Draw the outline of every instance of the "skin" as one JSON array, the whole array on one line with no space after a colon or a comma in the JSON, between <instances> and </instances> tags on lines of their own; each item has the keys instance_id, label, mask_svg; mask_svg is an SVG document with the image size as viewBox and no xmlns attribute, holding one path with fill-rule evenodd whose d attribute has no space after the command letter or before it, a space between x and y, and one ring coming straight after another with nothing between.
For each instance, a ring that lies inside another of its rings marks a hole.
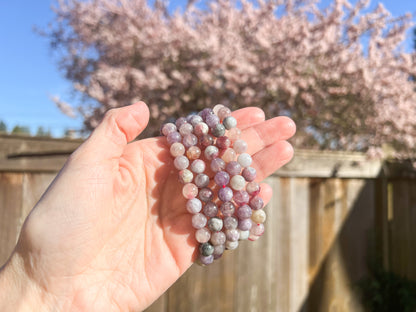
<instances>
[{"instance_id":1,"label":"skin","mask_svg":"<svg viewBox=\"0 0 416 312\"><path fill-rule=\"evenodd\" d=\"M191 266L197 255L197 244L191 224L191 215L184 209L186 201L182 195L182 186L177 180L177 172L164 137L132 141L147 125L149 114L146 104L140 102L133 105L109 111L102 122L91 135L70 157L58 175L27 218L22 229L19 240L13 253L0 272L0 311L32 311L36 305L38 311L137 311L145 309L161 295ZM253 157L253 166L257 171L257 180L261 181L291 159L294 151L286 140L295 134L295 124L288 117L278 117L265 121L263 110L251 107L233 112L242 131L242 138L248 142L248 151ZM268 185L262 184L261 196L267 204L273 193Z\"/></svg>"}]
</instances>

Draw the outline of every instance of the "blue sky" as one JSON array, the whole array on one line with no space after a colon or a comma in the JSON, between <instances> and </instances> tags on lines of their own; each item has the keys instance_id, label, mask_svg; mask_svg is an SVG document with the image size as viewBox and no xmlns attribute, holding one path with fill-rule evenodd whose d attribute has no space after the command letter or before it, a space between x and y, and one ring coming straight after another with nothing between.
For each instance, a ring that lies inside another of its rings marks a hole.
<instances>
[{"instance_id":1,"label":"blue sky","mask_svg":"<svg viewBox=\"0 0 416 312\"><path fill-rule=\"evenodd\" d=\"M2 41L0 48L0 120L4 121L10 130L17 124L30 127L32 133L36 133L37 127L42 126L46 129L50 129L53 135L58 137L63 135L65 129L73 129L78 130L82 128L82 118L72 119L62 114L49 97L55 95L59 96L64 100L71 101L71 84L63 78L57 67L57 61L50 49L47 40L34 32L33 27L47 28L48 23L54 18L50 7L53 1L49 0L14 0L12 1L0 1L0 37ZM408 12L416 14L416 0L392 0L376 1L372 0L370 8L381 2L395 17ZM185 2L182 0L175 0L172 5ZM407 46L411 48L411 37L409 36ZM324 4L332 1L324 0Z\"/></svg>"}]
</instances>

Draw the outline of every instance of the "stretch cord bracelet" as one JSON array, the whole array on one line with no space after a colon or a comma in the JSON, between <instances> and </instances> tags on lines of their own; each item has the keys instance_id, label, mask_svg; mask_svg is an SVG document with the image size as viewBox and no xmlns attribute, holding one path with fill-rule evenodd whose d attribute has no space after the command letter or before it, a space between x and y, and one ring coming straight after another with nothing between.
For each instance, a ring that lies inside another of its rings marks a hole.
<instances>
[{"instance_id":1,"label":"stretch cord bracelet","mask_svg":"<svg viewBox=\"0 0 416 312\"><path fill-rule=\"evenodd\" d=\"M256 170L250 166L252 162L251 156L247 152L247 143L240 138L241 132L237 127L237 120L231 116L231 110L223 105L218 103L213 109L207 108L198 113L178 118L175 123L167 123L163 125L161 131L170 146L170 152L174 159L174 165L179 171L179 181L183 184L182 193L187 200L186 207L187 211L192 214L192 226L196 229L195 237L199 244L199 263L206 266L221 257L225 249L232 250L237 248L240 240L247 240L256 241L264 232L264 223L266 215L263 209L264 204L260 194L260 185L254 181L256 177Z\"/></svg>"}]
</instances>

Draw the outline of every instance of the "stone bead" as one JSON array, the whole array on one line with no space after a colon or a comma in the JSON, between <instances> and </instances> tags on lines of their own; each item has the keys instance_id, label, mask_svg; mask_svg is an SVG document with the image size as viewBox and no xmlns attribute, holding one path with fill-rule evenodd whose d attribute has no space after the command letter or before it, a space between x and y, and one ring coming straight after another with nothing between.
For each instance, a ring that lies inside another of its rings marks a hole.
<instances>
[{"instance_id":1,"label":"stone bead","mask_svg":"<svg viewBox=\"0 0 416 312\"><path fill-rule=\"evenodd\" d=\"M224 228L228 230L232 229L236 229L238 225L239 222L238 222L237 218L236 218L232 216L227 216L229 217L225 217L223 223L224 221ZM249 220L250 222L252 221L250 220Z\"/></svg>"},{"instance_id":2,"label":"stone bead","mask_svg":"<svg viewBox=\"0 0 416 312\"><path fill-rule=\"evenodd\" d=\"M252 161L252 157L247 153L243 153L238 156L237 160L243 168L248 167L251 165Z\"/></svg>"},{"instance_id":3,"label":"stone bead","mask_svg":"<svg viewBox=\"0 0 416 312\"><path fill-rule=\"evenodd\" d=\"M195 232L195 236L196 240L200 243L205 243L209 241L211 237L211 233L208 229L204 227L204 228L199 229Z\"/></svg>"},{"instance_id":4,"label":"stone bead","mask_svg":"<svg viewBox=\"0 0 416 312\"><path fill-rule=\"evenodd\" d=\"M185 148L183 144L179 142L176 142L172 144L170 148L170 152L173 157L177 157L178 156L184 155L185 151Z\"/></svg>"},{"instance_id":5,"label":"stone bead","mask_svg":"<svg viewBox=\"0 0 416 312\"><path fill-rule=\"evenodd\" d=\"M228 201L221 204L220 209L221 212L224 217L228 217L233 215L235 211L235 207L233 203L229 201Z\"/></svg>"},{"instance_id":6,"label":"stone bead","mask_svg":"<svg viewBox=\"0 0 416 312\"><path fill-rule=\"evenodd\" d=\"M266 219L266 214L264 210L262 209L258 209L260 210L254 210L252 214L251 219L252 220L256 223L264 223Z\"/></svg>"},{"instance_id":7,"label":"stone bead","mask_svg":"<svg viewBox=\"0 0 416 312\"><path fill-rule=\"evenodd\" d=\"M208 114L205 119L205 123L211 128L214 128L218 123L219 125L220 120L218 116L214 114Z\"/></svg>"},{"instance_id":8,"label":"stone bead","mask_svg":"<svg viewBox=\"0 0 416 312\"><path fill-rule=\"evenodd\" d=\"M212 264L215 258L215 256L214 255L204 256L202 254L200 255L199 256L199 260L200 264L204 266L207 265Z\"/></svg>"},{"instance_id":9,"label":"stone bead","mask_svg":"<svg viewBox=\"0 0 416 312\"><path fill-rule=\"evenodd\" d=\"M225 170L231 175L229 176L239 175L241 172L242 167L241 166L237 161L232 161L227 164Z\"/></svg>"},{"instance_id":10,"label":"stone bead","mask_svg":"<svg viewBox=\"0 0 416 312\"><path fill-rule=\"evenodd\" d=\"M198 188L195 184L191 183L186 183L188 184L185 184L182 190L183 196L187 199L191 199L196 197L198 193Z\"/></svg>"},{"instance_id":11,"label":"stone bead","mask_svg":"<svg viewBox=\"0 0 416 312\"><path fill-rule=\"evenodd\" d=\"M192 115L190 118L189 123L194 127L198 124L203 122L203 120L201 116L197 115Z\"/></svg>"},{"instance_id":12,"label":"stone bead","mask_svg":"<svg viewBox=\"0 0 416 312\"><path fill-rule=\"evenodd\" d=\"M216 232L221 231L221 230L223 227L223 221L222 219L217 217L213 217L208 220L208 227L211 231Z\"/></svg>"},{"instance_id":13,"label":"stone bead","mask_svg":"<svg viewBox=\"0 0 416 312\"><path fill-rule=\"evenodd\" d=\"M208 160L212 160L218 157L219 153L219 151L217 147L213 145L209 145L211 146L206 147L204 153L205 158Z\"/></svg>"},{"instance_id":14,"label":"stone bead","mask_svg":"<svg viewBox=\"0 0 416 312\"><path fill-rule=\"evenodd\" d=\"M161 131L164 136L168 136L169 133L174 132L178 129L177 128L175 124L171 123L167 123L163 125Z\"/></svg>"},{"instance_id":15,"label":"stone bead","mask_svg":"<svg viewBox=\"0 0 416 312\"><path fill-rule=\"evenodd\" d=\"M194 126L194 131L195 135L199 136L200 138L203 135L208 134L209 130L209 128L207 124L203 122L201 122Z\"/></svg>"},{"instance_id":16,"label":"stone bead","mask_svg":"<svg viewBox=\"0 0 416 312\"><path fill-rule=\"evenodd\" d=\"M231 111L228 107L224 107L220 109L219 109L218 113L218 117L221 119L219 120L223 120L227 117L231 116Z\"/></svg>"},{"instance_id":17,"label":"stone bead","mask_svg":"<svg viewBox=\"0 0 416 312\"><path fill-rule=\"evenodd\" d=\"M174 165L176 169L181 170L186 169L189 165L189 161L187 157L182 155L181 156L177 156L174 161Z\"/></svg>"},{"instance_id":18,"label":"stone bead","mask_svg":"<svg viewBox=\"0 0 416 312\"><path fill-rule=\"evenodd\" d=\"M173 143L177 142L181 142L182 138L182 137L179 132L174 131L174 132L169 133L167 136L167 140L168 144L172 145Z\"/></svg>"},{"instance_id":19,"label":"stone bead","mask_svg":"<svg viewBox=\"0 0 416 312\"><path fill-rule=\"evenodd\" d=\"M225 169L226 164L225 161L220 158L216 158L212 160L210 166L212 170L212 171L217 172Z\"/></svg>"},{"instance_id":20,"label":"stone bead","mask_svg":"<svg viewBox=\"0 0 416 312\"><path fill-rule=\"evenodd\" d=\"M226 237L225 233L221 231L218 231L211 234L211 238L210 240L211 244L215 246L222 245L226 242Z\"/></svg>"},{"instance_id":21,"label":"stone bead","mask_svg":"<svg viewBox=\"0 0 416 312\"><path fill-rule=\"evenodd\" d=\"M214 246L209 243L202 243L199 248L200 254L204 256L208 256L212 255L214 251Z\"/></svg>"},{"instance_id":22,"label":"stone bead","mask_svg":"<svg viewBox=\"0 0 416 312\"><path fill-rule=\"evenodd\" d=\"M237 248L239 244L238 241L229 241L227 240L225 244L226 249L229 250L233 250Z\"/></svg>"},{"instance_id":23,"label":"stone bead","mask_svg":"<svg viewBox=\"0 0 416 312\"><path fill-rule=\"evenodd\" d=\"M211 128L211 132L213 136L217 137L217 138L225 135L226 128L225 130L225 126L219 123L217 124Z\"/></svg>"},{"instance_id":24,"label":"stone bead","mask_svg":"<svg viewBox=\"0 0 416 312\"><path fill-rule=\"evenodd\" d=\"M215 174L214 179L215 183L219 186L221 187L225 187L229 182L230 181L230 177L228 173L224 171L219 171Z\"/></svg>"},{"instance_id":25,"label":"stone bead","mask_svg":"<svg viewBox=\"0 0 416 312\"><path fill-rule=\"evenodd\" d=\"M180 128L183 124L187 123L187 121L185 117L181 117L177 119L175 123L178 130L179 128L180 130Z\"/></svg>"},{"instance_id":26,"label":"stone bead","mask_svg":"<svg viewBox=\"0 0 416 312\"><path fill-rule=\"evenodd\" d=\"M227 148L224 152L221 157L226 163L228 163L235 160L236 156L235 150L231 148Z\"/></svg>"},{"instance_id":27,"label":"stone bead","mask_svg":"<svg viewBox=\"0 0 416 312\"><path fill-rule=\"evenodd\" d=\"M242 176L244 177L246 181L251 182L255 180L256 176L256 170L252 167L246 167L242 172Z\"/></svg>"},{"instance_id":28,"label":"stone bead","mask_svg":"<svg viewBox=\"0 0 416 312\"><path fill-rule=\"evenodd\" d=\"M260 236L264 234L264 229L265 231L264 224L262 223L256 223L252 222L252 226L250 230L250 233L257 236Z\"/></svg>"},{"instance_id":29,"label":"stone bead","mask_svg":"<svg viewBox=\"0 0 416 312\"><path fill-rule=\"evenodd\" d=\"M214 143L214 139L211 135L207 134L203 134L200 138L199 141L202 146L205 147L212 145Z\"/></svg>"},{"instance_id":30,"label":"stone bead","mask_svg":"<svg viewBox=\"0 0 416 312\"><path fill-rule=\"evenodd\" d=\"M223 124L226 129L229 130L236 127L237 125L237 121L234 117L230 116L226 117L223 121Z\"/></svg>"},{"instance_id":31,"label":"stone bead","mask_svg":"<svg viewBox=\"0 0 416 312\"><path fill-rule=\"evenodd\" d=\"M243 219L239 221L238 225L238 229L245 231L247 231L251 229L252 225L252 221L249 219Z\"/></svg>"},{"instance_id":32,"label":"stone bead","mask_svg":"<svg viewBox=\"0 0 416 312\"><path fill-rule=\"evenodd\" d=\"M231 178L230 183L231 188L237 191L242 190L244 189L246 182L244 178L240 175L236 175Z\"/></svg>"},{"instance_id":33,"label":"stone bead","mask_svg":"<svg viewBox=\"0 0 416 312\"><path fill-rule=\"evenodd\" d=\"M218 117L218 114L219 110L225 107L223 104L218 104L214 106L213 109L214 115L215 113Z\"/></svg>"},{"instance_id":34,"label":"stone bead","mask_svg":"<svg viewBox=\"0 0 416 312\"><path fill-rule=\"evenodd\" d=\"M210 108L206 108L204 109L197 114L199 115L205 120L208 115L210 114L214 114L213 110Z\"/></svg>"},{"instance_id":35,"label":"stone bead","mask_svg":"<svg viewBox=\"0 0 416 312\"><path fill-rule=\"evenodd\" d=\"M197 144L198 143L198 139L195 135L191 134L187 134L183 137L182 141L183 145L187 148L188 148Z\"/></svg>"},{"instance_id":36,"label":"stone bead","mask_svg":"<svg viewBox=\"0 0 416 312\"><path fill-rule=\"evenodd\" d=\"M231 140L226 136L219 136L216 141L216 145L219 149L223 149L224 150L230 147L231 143Z\"/></svg>"},{"instance_id":37,"label":"stone bead","mask_svg":"<svg viewBox=\"0 0 416 312\"><path fill-rule=\"evenodd\" d=\"M191 146L186 152L186 156L191 160L194 160L199 158L201 154L201 151L199 147L195 146Z\"/></svg>"},{"instance_id":38,"label":"stone bead","mask_svg":"<svg viewBox=\"0 0 416 312\"><path fill-rule=\"evenodd\" d=\"M239 240L247 240L249 238L250 232L249 230L245 231L239 230L239 235L240 233Z\"/></svg>"},{"instance_id":39,"label":"stone bead","mask_svg":"<svg viewBox=\"0 0 416 312\"><path fill-rule=\"evenodd\" d=\"M192 216L192 226L196 229L200 229L204 227L207 223L207 218L201 213L197 213Z\"/></svg>"},{"instance_id":40,"label":"stone bead","mask_svg":"<svg viewBox=\"0 0 416 312\"><path fill-rule=\"evenodd\" d=\"M226 202L228 202L232 200L233 196L233 192L231 188L227 187L226 187L218 190L218 197L221 201Z\"/></svg>"},{"instance_id":41,"label":"stone bead","mask_svg":"<svg viewBox=\"0 0 416 312\"><path fill-rule=\"evenodd\" d=\"M235 203L239 206L241 206L248 203L250 199L250 198L249 194L245 191L244 190L240 190L235 192L234 191L234 195L233 199Z\"/></svg>"},{"instance_id":42,"label":"stone bead","mask_svg":"<svg viewBox=\"0 0 416 312\"><path fill-rule=\"evenodd\" d=\"M236 213L236 214L239 219L249 219L252 215L252 210L249 205L244 205L240 207L239 207Z\"/></svg>"},{"instance_id":43,"label":"stone bead","mask_svg":"<svg viewBox=\"0 0 416 312\"><path fill-rule=\"evenodd\" d=\"M255 241L259 239L261 237L253 234L249 231L249 235L248 240L253 241Z\"/></svg>"},{"instance_id":44,"label":"stone bead","mask_svg":"<svg viewBox=\"0 0 416 312\"><path fill-rule=\"evenodd\" d=\"M238 128L233 128L228 131L227 135L230 139L233 143L234 142L240 138L241 134L241 130Z\"/></svg>"},{"instance_id":45,"label":"stone bead","mask_svg":"<svg viewBox=\"0 0 416 312\"><path fill-rule=\"evenodd\" d=\"M228 241L238 241L239 237L239 231L236 229L229 229L231 230L226 230L225 232L227 240Z\"/></svg>"},{"instance_id":46,"label":"stone bead","mask_svg":"<svg viewBox=\"0 0 416 312\"><path fill-rule=\"evenodd\" d=\"M193 174L190 170L186 169L182 169L184 170L179 171L178 177L179 175L179 181L184 184L192 182L193 178Z\"/></svg>"},{"instance_id":47,"label":"stone bead","mask_svg":"<svg viewBox=\"0 0 416 312\"><path fill-rule=\"evenodd\" d=\"M196 176L194 182L197 187L202 188L203 188L209 185L210 180L208 176L208 175L202 173L197 175Z\"/></svg>"},{"instance_id":48,"label":"stone bead","mask_svg":"<svg viewBox=\"0 0 416 312\"><path fill-rule=\"evenodd\" d=\"M214 196L214 192L209 188L205 187L205 188L200 189L198 196L200 200L204 202L208 202L212 200Z\"/></svg>"},{"instance_id":49,"label":"stone bead","mask_svg":"<svg viewBox=\"0 0 416 312\"><path fill-rule=\"evenodd\" d=\"M190 166L190 170L195 173L198 174L203 173L205 170L206 166L204 161L200 159L195 159L197 160L193 160Z\"/></svg>"},{"instance_id":50,"label":"stone bead","mask_svg":"<svg viewBox=\"0 0 416 312\"><path fill-rule=\"evenodd\" d=\"M237 139L233 144L233 149L237 152L235 153L241 154L247 151L247 143L243 140L241 139Z\"/></svg>"},{"instance_id":51,"label":"stone bead","mask_svg":"<svg viewBox=\"0 0 416 312\"><path fill-rule=\"evenodd\" d=\"M251 196L255 196L259 194L261 189L259 184L256 182L252 181L252 182L247 183L246 188L247 193Z\"/></svg>"},{"instance_id":52,"label":"stone bead","mask_svg":"<svg viewBox=\"0 0 416 312\"><path fill-rule=\"evenodd\" d=\"M203 210L204 215L210 218L217 216L218 212L218 207L214 202L210 201L204 205Z\"/></svg>"},{"instance_id":53,"label":"stone bead","mask_svg":"<svg viewBox=\"0 0 416 312\"><path fill-rule=\"evenodd\" d=\"M191 198L193 199L188 200L186 204L186 207L187 211L193 214L199 213L200 212L202 208L202 204L200 200L196 198Z\"/></svg>"},{"instance_id":54,"label":"stone bead","mask_svg":"<svg viewBox=\"0 0 416 312\"><path fill-rule=\"evenodd\" d=\"M216 259L220 258L223 254L225 250L225 248L224 244L220 244L222 245L218 245L214 246L214 254L213 252L214 259Z\"/></svg>"},{"instance_id":55,"label":"stone bead","mask_svg":"<svg viewBox=\"0 0 416 312\"><path fill-rule=\"evenodd\" d=\"M249 205L253 210L258 210L262 208L263 208L264 204L263 199L259 196L255 196L250 200Z\"/></svg>"},{"instance_id":56,"label":"stone bead","mask_svg":"<svg viewBox=\"0 0 416 312\"><path fill-rule=\"evenodd\" d=\"M186 123L182 125L181 126L179 129L179 133L183 136L188 135L186 134L191 134L193 131L194 130L192 125L190 123Z\"/></svg>"}]
</instances>

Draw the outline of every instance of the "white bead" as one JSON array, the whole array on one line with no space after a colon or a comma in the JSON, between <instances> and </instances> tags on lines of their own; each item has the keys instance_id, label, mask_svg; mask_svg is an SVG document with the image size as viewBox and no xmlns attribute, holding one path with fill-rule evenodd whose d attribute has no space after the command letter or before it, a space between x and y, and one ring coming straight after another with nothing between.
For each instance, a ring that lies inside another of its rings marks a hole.
<instances>
[{"instance_id":1,"label":"white bead","mask_svg":"<svg viewBox=\"0 0 416 312\"><path fill-rule=\"evenodd\" d=\"M185 156L177 156L174 161L174 165L178 170L182 170L187 168L189 165L189 161L187 157Z\"/></svg>"},{"instance_id":2,"label":"white bead","mask_svg":"<svg viewBox=\"0 0 416 312\"><path fill-rule=\"evenodd\" d=\"M240 175L236 175L231 178L230 183L231 188L232 188L237 191L242 190L245 186L246 182L244 178Z\"/></svg>"},{"instance_id":3,"label":"white bead","mask_svg":"<svg viewBox=\"0 0 416 312\"><path fill-rule=\"evenodd\" d=\"M214 106L213 111L217 116L219 111L219 110L225 107L223 104L218 104Z\"/></svg>"},{"instance_id":4,"label":"white bead","mask_svg":"<svg viewBox=\"0 0 416 312\"><path fill-rule=\"evenodd\" d=\"M205 163L204 161L200 159L197 159L193 161L190 167L191 171L197 174L203 173L206 167Z\"/></svg>"},{"instance_id":5,"label":"white bead","mask_svg":"<svg viewBox=\"0 0 416 312\"><path fill-rule=\"evenodd\" d=\"M239 240L247 240L250 234L250 231L248 230L245 231L239 230L240 236L239 235Z\"/></svg>"},{"instance_id":6,"label":"white bead","mask_svg":"<svg viewBox=\"0 0 416 312\"><path fill-rule=\"evenodd\" d=\"M225 245L226 249L231 250L235 249L237 248L239 244L238 241L226 241Z\"/></svg>"},{"instance_id":7,"label":"white bead","mask_svg":"<svg viewBox=\"0 0 416 312\"><path fill-rule=\"evenodd\" d=\"M250 166L252 162L252 157L247 153L243 153L238 156L237 160L241 166L245 168Z\"/></svg>"},{"instance_id":8,"label":"white bead","mask_svg":"<svg viewBox=\"0 0 416 312\"><path fill-rule=\"evenodd\" d=\"M255 223L264 223L266 219L266 214L264 210L262 209L258 209L260 210L253 210L253 212L251 218Z\"/></svg>"},{"instance_id":9,"label":"white bead","mask_svg":"<svg viewBox=\"0 0 416 312\"><path fill-rule=\"evenodd\" d=\"M247 144L244 140L240 139L239 139L235 141L233 145L233 149L234 149L236 153L241 154L246 152L247 148Z\"/></svg>"}]
</instances>

